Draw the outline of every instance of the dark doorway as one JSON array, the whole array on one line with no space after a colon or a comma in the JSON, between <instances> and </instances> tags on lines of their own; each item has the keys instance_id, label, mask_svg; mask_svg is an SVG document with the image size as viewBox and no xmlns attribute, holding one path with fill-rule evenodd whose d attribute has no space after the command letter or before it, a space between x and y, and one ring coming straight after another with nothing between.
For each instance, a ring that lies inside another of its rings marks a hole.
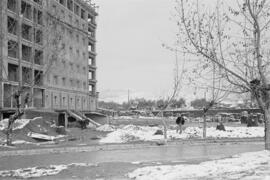
<instances>
[{"instance_id":1,"label":"dark doorway","mask_svg":"<svg viewBox=\"0 0 270 180\"><path fill-rule=\"evenodd\" d=\"M58 116L58 126L64 126L65 128L65 114L64 113L60 113Z\"/></svg>"},{"instance_id":2,"label":"dark doorway","mask_svg":"<svg viewBox=\"0 0 270 180\"><path fill-rule=\"evenodd\" d=\"M16 113L14 112L3 112L3 119L7 119L12 115Z\"/></svg>"}]
</instances>

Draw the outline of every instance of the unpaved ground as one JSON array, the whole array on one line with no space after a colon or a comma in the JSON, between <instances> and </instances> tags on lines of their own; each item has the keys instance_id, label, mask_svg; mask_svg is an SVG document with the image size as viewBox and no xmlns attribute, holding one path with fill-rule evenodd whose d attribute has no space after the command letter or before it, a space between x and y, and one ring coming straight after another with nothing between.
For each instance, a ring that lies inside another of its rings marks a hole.
<instances>
[{"instance_id":1,"label":"unpaved ground","mask_svg":"<svg viewBox=\"0 0 270 180\"><path fill-rule=\"evenodd\" d=\"M60 147L79 146L98 145L101 138L106 136L109 132L104 132L98 131L91 129L85 129L83 130L79 128L68 128L67 132L68 136L64 138L62 138L53 142L36 142L36 140L34 144L17 144L13 147L8 147L0 146L0 151L5 151L21 149L32 149L43 148ZM119 119L109 120L110 123L117 126L131 124L145 126L155 126L163 124L161 119L151 119L144 118L146 119ZM188 122L183 126L186 127L195 127L202 126L202 123L196 122ZM247 126L244 124L236 123L230 122L232 123L225 123L225 127L228 126ZM168 126L175 126L175 124L174 119L166 119ZM217 123L208 122L207 125L209 127L216 127ZM18 135L13 136L18 138Z\"/></svg>"}]
</instances>

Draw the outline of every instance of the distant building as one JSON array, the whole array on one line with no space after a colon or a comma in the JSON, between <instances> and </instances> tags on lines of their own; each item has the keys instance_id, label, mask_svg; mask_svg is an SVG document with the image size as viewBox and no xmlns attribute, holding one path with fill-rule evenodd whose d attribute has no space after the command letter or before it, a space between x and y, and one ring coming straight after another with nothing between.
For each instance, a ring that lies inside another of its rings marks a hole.
<instances>
[{"instance_id":1,"label":"distant building","mask_svg":"<svg viewBox=\"0 0 270 180\"><path fill-rule=\"evenodd\" d=\"M96 41L95 37L96 33L96 18L97 14L94 5L85 0L0 0L0 17L1 21L0 28L0 120L7 113L14 110L16 106L13 95L21 84L23 88L22 105L34 109L38 109L51 111L60 110L95 111L97 107L97 100L98 96L96 88ZM29 100L24 101L26 96L30 96Z\"/></svg>"}]
</instances>

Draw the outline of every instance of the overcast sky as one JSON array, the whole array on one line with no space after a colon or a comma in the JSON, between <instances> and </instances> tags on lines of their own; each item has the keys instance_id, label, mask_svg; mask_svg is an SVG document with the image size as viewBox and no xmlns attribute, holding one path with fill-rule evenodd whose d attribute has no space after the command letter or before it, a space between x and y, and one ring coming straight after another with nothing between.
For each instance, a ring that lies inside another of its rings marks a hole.
<instances>
[{"instance_id":1,"label":"overcast sky","mask_svg":"<svg viewBox=\"0 0 270 180\"><path fill-rule=\"evenodd\" d=\"M127 93L129 89L132 98L144 96L146 98L158 98L165 95L172 86L173 82L173 77L174 61L175 57L173 53L161 47L163 42L169 43L173 42L175 34L175 22L171 19L174 5L172 0L95 0L95 3L100 7L99 10L97 34L97 60L98 70L97 74L98 84L98 91L100 91L100 100L113 100L118 101L127 100Z\"/></svg>"},{"instance_id":2,"label":"overcast sky","mask_svg":"<svg viewBox=\"0 0 270 180\"><path fill-rule=\"evenodd\" d=\"M149 99L165 98L169 95L173 88L173 83L175 63L175 54L161 46L165 43L170 45L174 43L176 31L176 23L173 19L175 0L93 0L99 7L97 21L98 25L97 30L97 60L98 72L97 70L98 89L100 96L99 100L123 102L128 100L128 91L129 89L131 98L138 98L142 97ZM189 101L196 98L204 98L205 89L200 89L184 84L180 92L179 97L183 97ZM182 54L178 54L178 59L180 66L184 59ZM213 4L213 0L203 0L207 3ZM226 1L227 4L232 1Z\"/></svg>"}]
</instances>

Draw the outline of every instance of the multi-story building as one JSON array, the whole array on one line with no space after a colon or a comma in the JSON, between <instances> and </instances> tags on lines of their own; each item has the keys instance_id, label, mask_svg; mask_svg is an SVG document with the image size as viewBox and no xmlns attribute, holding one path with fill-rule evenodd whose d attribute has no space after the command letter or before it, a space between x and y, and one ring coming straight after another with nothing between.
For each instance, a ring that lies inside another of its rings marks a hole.
<instances>
[{"instance_id":1,"label":"multi-story building","mask_svg":"<svg viewBox=\"0 0 270 180\"><path fill-rule=\"evenodd\" d=\"M0 119L6 116L16 108L14 94L18 89L22 90L22 98L21 103L23 107L46 110L50 111L59 110L94 111L96 110L98 96L96 90L96 57L95 46L96 18L97 14L94 6L90 1L82 0L0 0L0 7L0 66Z\"/></svg>"}]
</instances>

